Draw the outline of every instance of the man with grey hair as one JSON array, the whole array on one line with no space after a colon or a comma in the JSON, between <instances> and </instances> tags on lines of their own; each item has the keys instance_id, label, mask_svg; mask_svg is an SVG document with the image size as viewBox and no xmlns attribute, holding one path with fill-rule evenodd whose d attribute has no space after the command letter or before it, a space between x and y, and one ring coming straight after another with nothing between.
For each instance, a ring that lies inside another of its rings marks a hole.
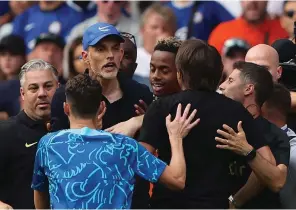
<instances>
[{"instance_id":1,"label":"man with grey hair","mask_svg":"<svg viewBox=\"0 0 296 210\"><path fill-rule=\"evenodd\" d=\"M52 65L42 60L31 60L22 66L19 76L21 86L20 91L23 102L24 108L18 115L7 120L0 122L0 172L0 209L8 209L12 207L15 209L34 209L34 203L33 190L30 188L32 179L35 155L39 139L47 133L46 124L50 119L51 103L52 98L58 86L58 72Z\"/></svg>"}]
</instances>

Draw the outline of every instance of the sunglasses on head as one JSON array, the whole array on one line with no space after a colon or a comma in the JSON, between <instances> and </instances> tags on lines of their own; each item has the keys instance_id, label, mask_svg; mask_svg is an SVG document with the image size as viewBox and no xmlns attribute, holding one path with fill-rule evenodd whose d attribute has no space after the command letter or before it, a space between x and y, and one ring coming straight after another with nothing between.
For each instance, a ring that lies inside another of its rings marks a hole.
<instances>
[{"instance_id":1,"label":"sunglasses on head","mask_svg":"<svg viewBox=\"0 0 296 210\"><path fill-rule=\"evenodd\" d=\"M286 11L284 12L285 16L290 17L288 18L293 18L294 15L296 11L294 10L288 10L290 11Z\"/></svg>"},{"instance_id":2,"label":"sunglasses on head","mask_svg":"<svg viewBox=\"0 0 296 210\"><path fill-rule=\"evenodd\" d=\"M136 45L137 47L136 42L135 36L127 32L120 32L120 35L125 38L129 39L130 41L134 43L135 47Z\"/></svg>"}]
</instances>

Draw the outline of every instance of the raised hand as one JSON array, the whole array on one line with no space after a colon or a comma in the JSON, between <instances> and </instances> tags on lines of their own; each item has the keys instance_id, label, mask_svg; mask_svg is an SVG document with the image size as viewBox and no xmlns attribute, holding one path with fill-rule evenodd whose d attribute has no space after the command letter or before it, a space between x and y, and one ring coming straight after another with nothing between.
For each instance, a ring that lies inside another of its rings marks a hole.
<instances>
[{"instance_id":1,"label":"raised hand","mask_svg":"<svg viewBox=\"0 0 296 210\"><path fill-rule=\"evenodd\" d=\"M182 113L181 115L182 106L183 105L179 104L177 110L175 119L172 122L171 119L171 115L169 114L166 118L166 125L169 136L173 138L184 139L182 138L186 137L190 130L197 125L200 121L200 119L198 119L194 121L193 120L197 112L196 108L192 111L190 115L189 115L190 107L191 109L191 104L188 104L185 109L182 116Z\"/></svg>"},{"instance_id":2,"label":"raised hand","mask_svg":"<svg viewBox=\"0 0 296 210\"><path fill-rule=\"evenodd\" d=\"M148 107L146 103L142 100L139 100L139 104L135 104L134 106L136 110L137 111L135 111L137 115L144 115Z\"/></svg>"},{"instance_id":3,"label":"raised hand","mask_svg":"<svg viewBox=\"0 0 296 210\"><path fill-rule=\"evenodd\" d=\"M238 132L236 133L232 128L227 125L224 124L223 127L226 131L221 130L217 130L217 133L223 136L225 138L215 137L215 140L223 144L217 144L216 148L230 150L240 155L244 156L250 152L253 148L252 146L248 144L245 133L242 127L242 123L243 122L239 121L237 126Z\"/></svg>"}]
</instances>

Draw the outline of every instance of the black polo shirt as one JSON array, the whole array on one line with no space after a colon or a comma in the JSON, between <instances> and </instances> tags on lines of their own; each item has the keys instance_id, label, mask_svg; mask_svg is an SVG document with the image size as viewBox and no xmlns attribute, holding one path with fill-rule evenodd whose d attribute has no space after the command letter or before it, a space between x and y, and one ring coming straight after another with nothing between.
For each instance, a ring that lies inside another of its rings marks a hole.
<instances>
[{"instance_id":1,"label":"black polo shirt","mask_svg":"<svg viewBox=\"0 0 296 210\"><path fill-rule=\"evenodd\" d=\"M254 120L258 129L264 136L268 145L270 148L275 158L277 165L282 164L286 165L288 168L290 156L290 147L289 138L286 133L275 125L271 123L262 117L259 117ZM279 193L273 193L270 189L266 187L262 192L247 203L242 207L249 209L270 209L275 208L280 209L281 205Z\"/></svg>"},{"instance_id":2,"label":"black polo shirt","mask_svg":"<svg viewBox=\"0 0 296 210\"><path fill-rule=\"evenodd\" d=\"M148 87L133 80L127 77L126 75L119 72L117 77L123 94L122 98L112 103L110 103L104 96L103 99L106 103L106 112L103 118L103 129L105 129L136 116L134 105L139 103L140 98L148 105L153 101L153 95L150 91ZM65 91L65 86L61 86L56 92L53 97L51 106L52 126L52 131L55 131L69 128L69 123L68 118L64 112L63 104L66 100Z\"/></svg>"},{"instance_id":3,"label":"black polo shirt","mask_svg":"<svg viewBox=\"0 0 296 210\"><path fill-rule=\"evenodd\" d=\"M229 208L228 198L237 183L232 181L233 177L231 170L234 160L242 158L231 151L216 148L217 143L215 139L218 129L222 129L224 123L236 129L238 121L243 121L243 126L249 143L256 149L266 145L262 136L256 130L252 116L249 113L241 104L215 92L187 90L177 94L159 99L151 104L146 113L140 135L139 141L144 142L159 150L159 158L169 164L171 157L171 152L169 140L166 128L165 118L170 113L174 117L179 103L186 104L191 103L193 109L197 109L197 115L201 120L199 124L191 130L187 137L183 141L183 145L187 172L185 189L181 192L172 191L168 189L160 184L156 184L153 190L151 205L152 208L165 208L169 209L174 208Z\"/></svg>"},{"instance_id":4,"label":"black polo shirt","mask_svg":"<svg viewBox=\"0 0 296 210\"><path fill-rule=\"evenodd\" d=\"M7 203L15 209L33 209L34 207L33 191L31 188L34 164L36 150L39 141L47 132L44 122L34 121L26 115L24 111L21 111L18 115L5 121L0 121L0 201Z\"/></svg>"}]
</instances>

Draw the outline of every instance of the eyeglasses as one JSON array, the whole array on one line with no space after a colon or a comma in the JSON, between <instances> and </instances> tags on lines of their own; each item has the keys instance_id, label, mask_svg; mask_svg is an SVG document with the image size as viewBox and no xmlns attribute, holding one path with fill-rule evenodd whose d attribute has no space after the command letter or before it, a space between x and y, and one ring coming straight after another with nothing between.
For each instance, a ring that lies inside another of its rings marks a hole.
<instances>
[{"instance_id":1,"label":"eyeglasses","mask_svg":"<svg viewBox=\"0 0 296 210\"><path fill-rule=\"evenodd\" d=\"M288 10L290 11L286 11L284 12L285 16L290 17L288 18L293 18L293 16L294 16L296 11L294 10Z\"/></svg>"},{"instance_id":2,"label":"eyeglasses","mask_svg":"<svg viewBox=\"0 0 296 210\"><path fill-rule=\"evenodd\" d=\"M137 48L135 36L127 32L120 32L120 35L123 37L129 39Z\"/></svg>"}]
</instances>

